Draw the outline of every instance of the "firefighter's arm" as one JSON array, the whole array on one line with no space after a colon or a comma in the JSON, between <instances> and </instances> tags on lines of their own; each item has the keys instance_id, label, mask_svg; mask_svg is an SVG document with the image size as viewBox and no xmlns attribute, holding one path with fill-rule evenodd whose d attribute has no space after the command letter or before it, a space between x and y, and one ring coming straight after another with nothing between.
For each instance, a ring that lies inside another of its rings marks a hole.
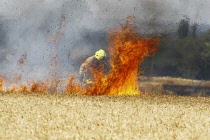
<instances>
[{"instance_id":1,"label":"firefighter's arm","mask_svg":"<svg viewBox=\"0 0 210 140\"><path fill-rule=\"evenodd\" d=\"M85 62L80 66L79 74L81 75L82 74L83 76L85 72L91 63L92 61L92 57L88 57L90 58L87 58Z\"/></svg>"},{"instance_id":2,"label":"firefighter's arm","mask_svg":"<svg viewBox=\"0 0 210 140\"><path fill-rule=\"evenodd\" d=\"M87 58L85 62L80 66L80 69L79 71L81 82L86 74L87 70L87 69L91 63L92 61L92 57L88 57L90 58Z\"/></svg>"},{"instance_id":3,"label":"firefighter's arm","mask_svg":"<svg viewBox=\"0 0 210 140\"><path fill-rule=\"evenodd\" d=\"M85 68L84 63L80 66L79 73L80 75L84 74Z\"/></svg>"},{"instance_id":4,"label":"firefighter's arm","mask_svg":"<svg viewBox=\"0 0 210 140\"><path fill-rule=\"evenodd\" d=\"M80 75L79 79L81 83L82 82L84 77L85 66L84 63L80 66L79 73L79 77Z\"/></svg>"}]
</instances>

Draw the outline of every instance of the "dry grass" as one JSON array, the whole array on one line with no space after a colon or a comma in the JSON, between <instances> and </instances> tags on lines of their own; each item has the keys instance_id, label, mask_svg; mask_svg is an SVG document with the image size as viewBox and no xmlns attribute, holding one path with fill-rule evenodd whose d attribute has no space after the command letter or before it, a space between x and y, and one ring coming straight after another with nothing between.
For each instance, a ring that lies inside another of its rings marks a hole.
<instances>
[{"instance_id":1,"label":"dry grass","mask_svg":"<svg viewBox=\"0 0 210 140\"><path fill-rule=\"evenodd\" d=\"M150 95L150 94L139 96L122 96L118 97L96 96L66 95L44 94L25 94L21 93L17 94L5 93L0 93L0 139L65 139L156 139L177 139L181 140L192 139L199 139L204 140L210 139L210 98L200 97L185 97L165 95Z\"/></svg>"},{"instance_id":2,"label":"dry grass","mask_svg":"<svg viewBox=\"0 0 210 140\"><path fill-rule=\"evenodd\" d=\"M193 85L197 86L195 85L206 86L210 86L210 81L200 80L196 80L188 79L180 78L164 77L141 77L139 78L143 80L142 81L152 82L164 84L180 85Z\"/></svg>"},{"instance_id":3,"label":"dry grass","mask_svg":"<svg viewBox=\"0 0 210 140\"><path fill-rule=\"evenodd\" d=\"M164 88L163 90L163 85L182 85L198 87L207 86L205 87L210 87L210 81L200 80L195 80L180 78L164 77L140 77L140 81L141 81L140 85L141 91L145 92L154 93L165 93ZM198 96L201 94L199 93L198 93L193 96ZM176 94L171 92L170 92L166 94Z\"/></svg>"}]
</instances>

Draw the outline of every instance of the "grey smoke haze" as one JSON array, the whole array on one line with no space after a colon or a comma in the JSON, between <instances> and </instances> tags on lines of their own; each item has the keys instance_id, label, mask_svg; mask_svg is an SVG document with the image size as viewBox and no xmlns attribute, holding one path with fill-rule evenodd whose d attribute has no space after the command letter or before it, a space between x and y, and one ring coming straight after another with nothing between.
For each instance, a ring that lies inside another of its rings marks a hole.
<instances>
[{"instance_id":1,"label":"grey smoke haze","mask_svg":"<svg viewBox=\"0 0 210 140\"><path fill-rule=\"evenodd\" d=\"M46 79L49 75L49 69L57 73L59 77L65 77L77 70L80 63L79 60L93 54L97 49L106 47L106 33L108 29L115 27L124 21L125 17L132 15L136 16L135 22L139 22L142 29L147 28L156 28L156 24L163 23L178 22L182 19L184 15L188 16L192 22L201 23L210 23L210 0L108 0L104 1L100 0L0 0L0 36L2 39L0 40L1 58L1 73L13 73L11 75L15 73L20 73L25 80L34 79ZM54 66L54 57L57 57L59 64L59 68L55 70L50 69ZM18 63L20 59L24 60L24 64ZM164 29L158 29L159 32L164 31Z\"/></svg>"}]
</instances>

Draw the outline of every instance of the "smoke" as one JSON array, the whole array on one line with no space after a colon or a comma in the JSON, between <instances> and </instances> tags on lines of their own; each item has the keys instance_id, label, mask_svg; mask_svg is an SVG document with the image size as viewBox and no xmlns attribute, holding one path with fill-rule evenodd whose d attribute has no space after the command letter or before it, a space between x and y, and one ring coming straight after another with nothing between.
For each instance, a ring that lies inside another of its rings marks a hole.
<instances>
[{"instance_id":1,"label":"smoke","mask_svg":"<svg viewBox=\"0 0 210 140\"><path fill-rule=\"evenodd\" d=\"M96 0L1 0L0 3L0 55L1 65L0 70L1 74L5 74L10 77L15 74L20 74L23 80L32 80L30 79L42 80L55 75L62 78L67 78L68 75L78 71L79 64L88 56L91 55L100 48L106 48L106 33L110 28L118 26L128 15L134 15L136 18L135 22L140 25L143 32L163 32L175 27L163 28L159 28L163 25L178 22L186 14L193 22L202 23L210 23L210 19L208 17L210 11L208 6L210 2L205 0L197 0L189 1L174 0L170 1L166 0L134 0L130 1L126 0L108 0L104 1Z\"/></svg>"},{"instance_id":2,"label":"smoke","mask_svg":"<svg viewBox=\"0 0 210 140\"><path fill-rule=\"evenodd\" d=\"M4 58L7 58L2 63L1 73L4 73L8 75L21 74L23 81L31 79L42 80L48 78L51 76L55 76L55 72L58 77L68 77L68 74L74 72L74 64L78 58L86 54L86 55L91 53L91 43L85 44L86 43L84 35L90 30L89 28L91 24L91 13L86 1L58 1L54 0L50 1L10 1L0 2L4 5L3 14L4 17L2 29L7 33L7 38L4 38L4 42L1 46L2 51L4 49L7 53Z\"/></svg>"}]
</instances>

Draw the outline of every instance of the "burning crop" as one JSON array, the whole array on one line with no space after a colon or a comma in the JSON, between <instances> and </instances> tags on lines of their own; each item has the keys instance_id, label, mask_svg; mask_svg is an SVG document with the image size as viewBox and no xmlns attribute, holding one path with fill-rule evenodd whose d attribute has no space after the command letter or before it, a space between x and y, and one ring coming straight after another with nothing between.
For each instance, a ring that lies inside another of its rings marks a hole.
<instances>
[{"instance_id":1,"label":"burning crop","mask_svg":"<svg viewBox=\"0 0 210 140\"><path fill-rule=\"evenodd\" d=\"M139 84L137 79L139 74L139 64L143 61L144 57L154 54L158 47L159 37L151 38L143 38L137 33L138 27L131 23L131 22L134 17L130 16L126 18L126 23L117 28L113 29L109 31L109 43L108 48L110 55L110 60L109 60L111 67L109 72L107 75L103 75L103 73L96 70L92 69L93 77L93 82L89 86L80 85L80 83L77 83L73 75L67 80L67 85L63 91L69 93L75 92L79 94L96 95L136 95L140 94L139 88ZM31 81L33 82L26 82L26 84L19 84L19 81L21 81L21 76L18 81L17 79L15 83L9 82L10 85L4 86L7 79L3 78L0 78L0 91L21 92L40 92L44 93L51 92L58 92L62 88L65 83L61 81L58 77L53 77L52 80L47 80L39 82ZM24 65L23 61L21 61L21 65ZM58 65L56 62L56 66ZM26 57L23 58L26 59Z\"/></svg>"},{"instance_id":2,"label":"burning crop","mask_svg":"<svg viewBox=\"0 0 210 140\"><path fill-rule=\"evenodd\" d=\"M110 61L111 69L108 75L104 76L102 73L95 71L97 70L92 70L94 75L94 81L92 86L88 87L84 90L82 92L89 95L100 95L104 94L111 95L133 95L140 94L139 87L137 79L139 73L138 72L139 64L143 61L144 57L154 54L158 47L159 38L158 37L150 39L141 38L137 33L137 27L133 24L131 24L131 20L135 17L129 16L126 21L126 23L119 28L114 29L109 32L110 37L109 39L110 43L108 47L110 54Z\"/></svg>"}]
</instances>

